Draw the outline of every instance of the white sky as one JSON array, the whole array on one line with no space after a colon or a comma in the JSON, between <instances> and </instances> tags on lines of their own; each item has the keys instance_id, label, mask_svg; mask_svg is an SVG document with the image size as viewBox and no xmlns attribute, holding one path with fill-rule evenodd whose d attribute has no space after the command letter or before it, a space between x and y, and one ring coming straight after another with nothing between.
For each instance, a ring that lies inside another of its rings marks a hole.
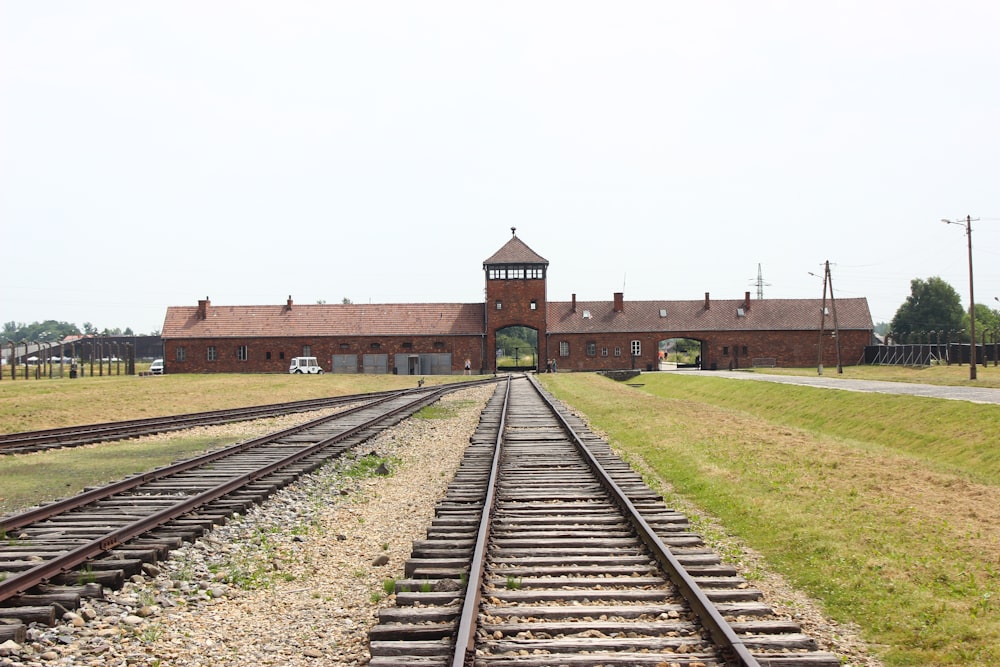
<instances>
[{"instance_id":1,"label":"white sky","mask_svg":"<svg viewBox=\"0 0 1000 667\"><path fill-rule=\"evenodd\" d=\"M629 299L741 298L763 269L765 298L820 298L823 261L830 260L836 297L867 296L875 322L889 320L908 295L910 279L939 275L969 299L965 228L941 224L940 218L979 217L973 228L977 301L997 308L1000 284L1000 4L993 1L765 2L228 2L0 1L0 321L60 320L147 332L160 329L166 308L209 296L216 305L330 302L480 302L483 298L482 261L508 241L510 229L549 262L548 299L610 300L616 290Z\"/></svg>"}]
</instances>

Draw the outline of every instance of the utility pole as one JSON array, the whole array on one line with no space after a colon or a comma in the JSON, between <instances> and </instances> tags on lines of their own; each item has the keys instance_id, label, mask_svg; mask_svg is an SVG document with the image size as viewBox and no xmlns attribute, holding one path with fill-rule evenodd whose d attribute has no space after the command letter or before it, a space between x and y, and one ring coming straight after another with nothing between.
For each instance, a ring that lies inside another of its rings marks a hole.
<instances>
[{"instance_id":1,"label":"utility pole","mask_svg":"<svg viewBox=\"0 0 1000 667\"><path fill-rule=\"evenodd\" d=\"M771 284L764 282L762 274L762 268L760 263L758 263L758 268L756 281L753 281L753 283L756 287L756 291L757 299L760 300L764 298L764 293L763 291L765 286L771 286Z\"/></svg>"},{"instance_id":2,"label":"utility pole","mask_svg":"<svg viewBox=\"0 0 1000 667\"><path fill-rule=\"evenodd\" d=\"M972 248L971 223L973 220L970 215L967 215L964 223L966 228L968 251L969 283L970 295L970 380L977 380L977 374L976 369L977 361L977 347L975 331L975 308L972 253ZM942 218L942 222L949 224L963 224L961 220L954 221Z\"/></svg>"},{"instance_id":3,"label":"utility pole","mask_svg":"<svg viewBox=\"0 0 1000 667\"><path fill-rule=\"evenodd\" d=\"M818 350L818 375L823 375L823 337L825 325L825 318L827 313L826 300L827 286L829 286L831 307L833 318L833 328L832 335L835 341L836 350L837 368L838 374L842 374L843 370L841 356L841 349L839 335L839 328L831 275L829 261L826 260L825 265L822 302L820 312L820 320Z\"/></svg>"}]
</instances>

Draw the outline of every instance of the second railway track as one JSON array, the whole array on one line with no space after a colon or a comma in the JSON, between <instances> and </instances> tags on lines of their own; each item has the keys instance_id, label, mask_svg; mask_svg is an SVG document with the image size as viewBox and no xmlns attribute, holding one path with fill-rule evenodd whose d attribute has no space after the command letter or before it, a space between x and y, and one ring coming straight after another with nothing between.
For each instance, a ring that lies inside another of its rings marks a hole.
<instances>
[{"instance_id":1,"label":"second railway track","mask_svg":"<svg viewBox=\"0 0 1000 667\"><path fill-rule=\"evenodd\" d=\"M152 564L185 541L192 540L301 476L437 400L441 395L468 385L464 383L381 396L375 401L280 432L238 444L81 493L72 497L0 519L0 619L20 619L24 623L36 621L51 624L61 611L78 605L80 597L93 594L92 585L119 585L124 578L142 571L144 564ZM17 624L0 623L0 641L17 636Z\"/></svg>"}]
</instances>

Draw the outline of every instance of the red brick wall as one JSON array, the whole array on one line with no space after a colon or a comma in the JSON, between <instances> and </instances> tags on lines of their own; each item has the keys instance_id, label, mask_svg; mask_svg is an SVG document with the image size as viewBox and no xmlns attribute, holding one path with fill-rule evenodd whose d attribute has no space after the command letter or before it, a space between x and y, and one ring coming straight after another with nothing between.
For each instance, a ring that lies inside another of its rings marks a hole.
<instances>
[{"instance_id":1,"label":"red brick wall","mask_svg":"<svg viewBox=\"0 0 1000 667\"><path fill-rule=\"evenodd\" d=\"M285 338L168 340L164 341L164 361L167 373L203 373L216 372L239 373L287 373L291 357L302 356L304 345L311 345L311 356L315 356L324 370L330 373L333 354L357 354L360 371L363 354L389 354L390 371L396 354L417 354L452 353L452 373L463 373L465 359L471 359L473 369L477 370L483 366L483 341L481 336L406 336L382 338L359 337L303 338ZM247 361L237 360L236 348L243 343L249 348ZM214 345L217 353L216 361L207 361L207 348ZM177 361L177 347L184 347L184 361ZM371 348L373 342L379 343L379 348ZM403 347L403 343L409 343L412 347Z\"/></svg>"},{"instance_id":2,"label":"red brick wall","mask_svg":"<svg viewBox=\"0 0 1000 667\"><path fill-rule=\"evenodd\" d=\"M547 339L547 356L556 359L558 370L575 371L613 370L658 368L658 342L668 338L691 338L702 342L702 368L709 369L750 368L754 358L774 358L777 367L808 367L817 365L819 331L776 331L772 332L714 332L708 335L703 332L686 332L550 335ZM856 365L862 360L865 346L870 343L868 331L840 331L841 365ZM823 338L823 365L836 368L836 345L828 331ZM633 359L631 355L631 343L634 339L641 342L641 354ZM569 356L559 356L560 341L569 342ZM594 343L595 355L587 355L587 343ZM621 356L613 356L616 345L621 348ZM608 347L608 356L602 356L602 347Z\"/></svg>"},{"instance_id":3,"label":"red brick wall","mask_svg":"<svg viewBox=\"0 0 1000 667\"><path fill-rule=\"evenodd\" d=\"M539 348L543 347L542 343L546 329L546 281L542 279L486 280L486 330L487 334L486 349L494 352L488 355L485 372L492 372L496 370L496 330L510 326L524 326L533 328L538 331ZM537 308L533 311L530 306L533 298L536 302ZM498 311L495 303L499 300L503 307ZM540 349L538 354L545 355L544 349Z\"/></svg>"}]
</instances>

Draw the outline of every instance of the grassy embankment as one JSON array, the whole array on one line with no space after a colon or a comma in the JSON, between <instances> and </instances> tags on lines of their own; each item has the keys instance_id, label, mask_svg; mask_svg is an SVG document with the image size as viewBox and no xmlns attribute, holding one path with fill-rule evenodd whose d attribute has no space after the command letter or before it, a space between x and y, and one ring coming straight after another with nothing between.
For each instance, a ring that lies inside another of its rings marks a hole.
<instances>
[{"instance_id":1,"label":"grassy embankment","mask_svg":"<svg viewBox=\"0 0 1000 667\"><path fill-rule=\"evenodd\" d=\"M416 386L416 377L385 375L219 375L171 375L152 377L111 376L70 379L3 381L0 385L0 432L4 433L186 413L412 387ZM0 516L40 502L71 495L88 486L98 485L232 443L249 437L199 433L163 436L22 455L0 456ZM428 384L467 379L460 376L425 376Z\"/></svg>"},{"instance_id":2,"label":"grassy embankment","mask_svg":"<svg viewBox=\"0 0 1000 667\"><path fill-rule=\"evenodd\" d=\"M973 381L969 379L969 365L938 365L925 367L903 366L844 366L842 374L838 374L835 367L824 367L824 377L837 378L904 382L939 385L1000 388L1000 367L994 366L991 361L988 366L977 365L977 379ZM743 372L789 375L817 376L817 368L788 368L747 370Z\"/></svg>"},{"instance_id":3,"label":"grassy embankment","mask_svg":"<svg viewBox=\"0 0 1000 667\"><path fill-rule=\"evenodd\" d=\"M541 375L549 389L584 413L632 460L639 459L663 481L664 488L720 519L725 529L765 556L769 565L822 603L827 612L837 620L856 622L889 665L1000 665L1000 407L924 398L846 392L677 374L645 374L635 381L645 385L637 389L590 374Z\"/></svg>"}]
</instances>

